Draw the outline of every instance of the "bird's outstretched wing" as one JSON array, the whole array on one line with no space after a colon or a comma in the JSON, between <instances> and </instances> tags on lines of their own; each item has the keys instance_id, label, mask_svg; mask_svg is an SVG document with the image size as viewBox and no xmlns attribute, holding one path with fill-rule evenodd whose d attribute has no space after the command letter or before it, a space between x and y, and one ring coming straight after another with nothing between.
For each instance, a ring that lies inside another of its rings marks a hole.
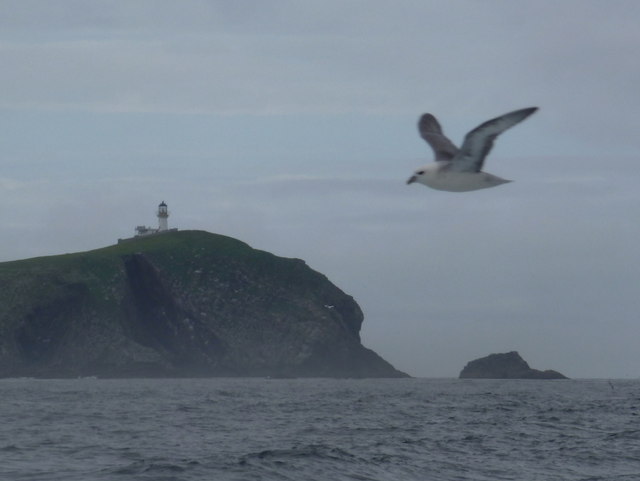
<instances>
[{"instance_id":1,"label":"bird's outstretched wing","mask_svg":"<svg viewBox=\"0 0 640 481\"><path fill-rule=\"evenodd\" d=\"M535 112L539 108L535 107L531 107L508 113L496 118L486 121L468 133L465 138L458 154L453 161L451 167L452 170L465 172L479 172L482 168L485 159L492 148L495 139L499 134L523 120Z\"/></svg>"},{"instance_id":2,"label":"bird's outstretched wing","mask_svg":"<svg viewBox=\"0 0 640 481\"><path fill-rule=\"evenodd\" d=\"M428 113L424 113L421 117L418 123L419 132L421 136L431 147L434 151L436 161L445 160L450 160L458 153L458 149L443 133L440 125L434 116Z\"/></svg>"}]
</instances>

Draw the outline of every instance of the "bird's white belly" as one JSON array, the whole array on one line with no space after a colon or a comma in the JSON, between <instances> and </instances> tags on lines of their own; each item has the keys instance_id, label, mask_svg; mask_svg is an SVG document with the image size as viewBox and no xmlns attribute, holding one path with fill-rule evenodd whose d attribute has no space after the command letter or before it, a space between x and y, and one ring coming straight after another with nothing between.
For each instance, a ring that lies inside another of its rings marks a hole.
<instances>
[{"instance_id":1,"label":"bird's white belly","mask_svg":"<svg viewBox=\"0 0 640 481\"><path fill-rule=\"evenodd\" d=\"M448 171L444 172L440 171L422 179L421 180L428 186L434 189L455 192L461 192L477 190L496 186L510 181L498 177L484 172L455 172Z\"/></svg>"}]
</instances>

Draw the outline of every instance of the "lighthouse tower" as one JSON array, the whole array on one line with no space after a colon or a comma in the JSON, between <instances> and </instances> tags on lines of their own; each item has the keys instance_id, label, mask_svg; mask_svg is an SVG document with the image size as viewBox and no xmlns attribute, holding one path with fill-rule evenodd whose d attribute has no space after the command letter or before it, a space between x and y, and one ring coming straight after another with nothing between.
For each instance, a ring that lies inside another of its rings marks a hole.
<instances>
[{"instance_id":1,"label":"lighthouse tower","mask_svg":"<svg viewBox=\"0 0 640 481\"><path fill-rule=\"evenodd\" d=\"M167 205L163 200L159 205L157 214L159 225L158 231L160 232L168 230L168 221L167 221L169 214L167 209Z\"/></svg>"}]
</instances>

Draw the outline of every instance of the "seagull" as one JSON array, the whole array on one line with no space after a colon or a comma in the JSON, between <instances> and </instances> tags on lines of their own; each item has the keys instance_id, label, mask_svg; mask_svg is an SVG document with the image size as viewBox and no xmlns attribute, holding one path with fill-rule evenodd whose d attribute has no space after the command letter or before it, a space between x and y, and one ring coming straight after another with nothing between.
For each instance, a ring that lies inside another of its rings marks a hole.
<instances>
[{"instance_id":1,"label":"seagull","mask_svg":"<svg viewBox=\"0 0 640 481\"><path fill-rule=\"evenodd\" d=\"M464 192L497 186L512 181L481 171L485 159L492 148L494 141L499 134L525 119L536 111L538 107L531 107L514 111L484 122L466 134L460 150L445 136L439 123L433 115L426 113L419 119L418 126L421 137L431 146L435 154L435 162L419 169L407 180L407 185L416 182L421 183L434 189L455 192Z\"/></svg>"}]
</instances>

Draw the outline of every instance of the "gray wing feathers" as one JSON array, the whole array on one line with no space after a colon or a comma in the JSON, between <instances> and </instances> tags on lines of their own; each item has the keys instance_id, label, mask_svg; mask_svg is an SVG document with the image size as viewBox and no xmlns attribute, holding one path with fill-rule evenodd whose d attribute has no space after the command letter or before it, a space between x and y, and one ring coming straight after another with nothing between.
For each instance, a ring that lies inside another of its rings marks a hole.
<instances>
[{"instance_id":1,"label":"gray wing feathers","mask_svg":"<svg viewBox=\"0 0 640 481\"><path fill-rule=\"evenodd\" d=\"M493 143L496 137L504 131L525 119L536 111L538 107L532 107L511 112L485 122L480 125L468 133L465 137L459 153L453 161L452 169L459 171L467 171L478 172L481 170L484 160L493 147Z\"/></svg>"},{"instance_id":2,"label":"gray wing feathers","mask_svg":"<svg viewBox=\"0 0 640 481\"><path fill-rule=\"evenodd\" d=\"M419 132L421 136L431 147L434 151L436 161L443 160L451 160L458 152L458 148L443 134L441 126L433 115L426 113L420 119L418 123Z\"/></svg>"}]
</instances>

